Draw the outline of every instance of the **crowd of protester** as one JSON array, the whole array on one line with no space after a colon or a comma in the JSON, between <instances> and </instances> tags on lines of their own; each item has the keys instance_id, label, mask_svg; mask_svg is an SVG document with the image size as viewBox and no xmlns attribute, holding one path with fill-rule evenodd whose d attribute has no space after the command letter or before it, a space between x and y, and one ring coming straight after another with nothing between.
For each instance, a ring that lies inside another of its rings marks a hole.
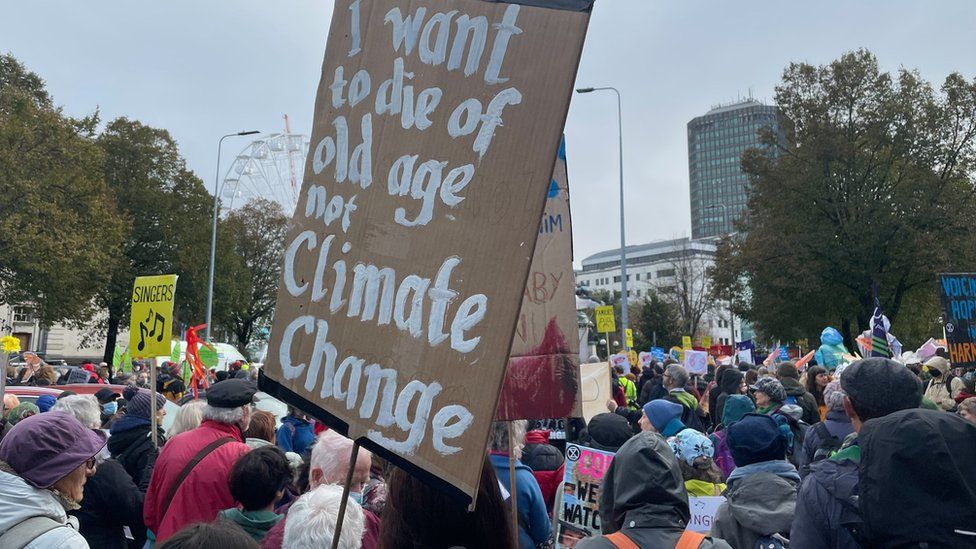
<instances>
[{"instance_id":1,"label":"crowd of protester","mask_svg":"<svg viewBox=\"0 0 976 549\"><path fill-rule=\"evenodd\" d=\"M332 546L340 508L344 509L339 548L541 548L554 546L566 441L615 453L598 495L602 535L562 544L581 548L642 547L763 548L976 547L976 401L973 372L957 368L938 355L925 360L872 358L797 368L795 363L720 365L696 377L675 361L653 362L643 368L609 368L612 396L605 411L585 422L571 419L558 441L536 421L495 422L488 441L475 511L360 447L353 462L353 442L290 406L283 418L255 408L255 370L236 362L227 371L213 372L208 390L194 394L172 362L159 365L156 387L150 387L144 371L110 377L107 367L83 365L89 382L105 386L89 395L67 390L22 402L11 392L5 393L0 438L0 547L186 548L223 547L303 548ZM66 376L41 362L7 371L7 384L58 387ZM690 531L689 496L723 496L707 535ZM180 405L168 429L162 429L166 401ZM345 503L343 484L352 478Z\"/></svg>"}]
</instances>

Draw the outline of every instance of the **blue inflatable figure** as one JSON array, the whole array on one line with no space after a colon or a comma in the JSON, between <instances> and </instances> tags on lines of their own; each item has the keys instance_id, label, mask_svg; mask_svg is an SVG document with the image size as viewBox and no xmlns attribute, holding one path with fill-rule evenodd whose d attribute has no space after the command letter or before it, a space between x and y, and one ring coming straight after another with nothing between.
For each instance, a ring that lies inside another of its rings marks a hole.
<instances>
[{"instance_id":1,"label":"blue inflatable figure","mask_svg":"<svg viewBox=\"0 0 976 549\"><path fill-rule=\"evenodd\" d=\"M844 361L844 355L850 355L850 353L843 344L843 338L837 329L831 327L826 327L823 331L820 338L822 343L814 355L817 364L831 371Z\"/></svg>"}]
</instances>

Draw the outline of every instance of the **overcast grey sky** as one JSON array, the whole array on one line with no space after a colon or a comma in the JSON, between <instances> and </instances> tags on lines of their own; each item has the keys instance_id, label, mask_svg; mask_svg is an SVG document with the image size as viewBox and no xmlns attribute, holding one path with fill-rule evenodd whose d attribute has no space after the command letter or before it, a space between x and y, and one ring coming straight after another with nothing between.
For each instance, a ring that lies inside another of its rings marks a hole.
<instances>
[{"instance_id":1,"label":"overcast grey sky","mask_svg":"<svg viewBox=\"0 0 976 549\"><path fill-rule=\"evenodd\" d=\"M628 244L636 244L690 234L686 123L712 106L750 93L769 102L784 67L791 61L826 63L848 50L865 47L873 51L886 69L917 68L926 79L940 83L949 72L958 71L970 79L976 76L976 1L838 0L796 2L744 0L733 2L693 0L597 0L579 71L578 86L616 85L623 95ZM217 139L225 133L245 129L283 131L282 114L290 115L293 131L308 133L333 2L325 0L232 1L169 0L162 2L39 0L6 3L0 23L0 52L10 52L45 79L56 101L72 114L86 114L99 107L104 121L124 115L171 131L191 167L213 189ZM566 128L576 260L618 245L616 112L612 94L574 95ZM222 171L245 143L227 143Z\"/></svg>"}]
</instances>

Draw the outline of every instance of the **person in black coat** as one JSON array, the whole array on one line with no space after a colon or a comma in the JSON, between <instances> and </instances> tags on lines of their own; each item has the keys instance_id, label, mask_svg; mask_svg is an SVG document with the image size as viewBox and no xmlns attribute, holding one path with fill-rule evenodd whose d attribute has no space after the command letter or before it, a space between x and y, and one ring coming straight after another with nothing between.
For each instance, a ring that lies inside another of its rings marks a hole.
<instances>
[{"instance_id":1,"label":"person in black coat","mask_svg":"<svg viewBox=\"0 0 976 549\"><path fill-rule=\"evenodd\" d=\"M143 546L147 537L142 514L145 495L151 475L146 475L144 485L137 486L121 464L111 458L98 464L94 475L87 480L84 489L84 498L81 503L81 508L72 513L79 518L79 530L92 548L119 549L129 549ZM130 541L126 538L125 527L129 527L134 539Z\"/></svg>"},{"instance_id":2,"label":"person in black coat","mask_svg":"<svg viewBox=\"0 0 976 549\"><path fill-rule=\"evenodd\" d=\"M136 485L142 485L147 469L158 455L158 450L153 446L151 434L151 392L143 389L133 395L126 405L126 414L117 420L110 429L110 436L107 447L113 459L122 465ZM166 398L157 393L156 403L157 425L157 441L160 446L166 441L161 426Z\"/></svg>"},{"instance_id":3,"label":"person in black coat","mask_svg":"<svg viewBox=\"0 0 976 549\"><path fill-rule=\"evenodd\" d=\"M641 407L648 402L660 398L664 398L668 393L663 384L663 375L664 369L659 363L655 362L652 365L651 375L649 377L644 375L640 378L639 393L637 401Z\"/></svg>"}]
</instances>

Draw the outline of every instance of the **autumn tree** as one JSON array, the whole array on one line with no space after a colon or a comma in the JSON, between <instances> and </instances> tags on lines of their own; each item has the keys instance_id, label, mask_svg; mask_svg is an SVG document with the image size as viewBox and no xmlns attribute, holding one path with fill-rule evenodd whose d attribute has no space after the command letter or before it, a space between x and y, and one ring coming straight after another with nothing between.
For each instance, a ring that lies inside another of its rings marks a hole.
<instances>
[{"instance_id":1,"label":"autumn tree","mask_svg":"<svg viewBox=\"0 0 976 549\"><path fill-rule=\"evenodd\" d=\"M117 216L115 202L104 181L103 170L104 155L93 139L98 120L97 113L81 119L67 116L54 103L39 76L29 71L11 55L0 56L0 303L29 305L42 325L86 320L94 313L94 295L109 279L105 266L113 261L119 250L118 244L123 224Z\"/></svg>"},{"instance_id":2,"label":"autumn tree","mask_svg":"<svg viewBox=\"0 0 976 549\"><path fill-rule=\"evenodd\" d=\"M125 231L121 240L121 255L102 266L110 275L110 280L98 295L98 303L106 313L104 325L98 326L106 336L105 360L111 362L119 327L125 327L128 321L132 285L137 276L160 274L178 274L174 327L193 322L202 322L206 300L212 200L198 177L188 170L175 141L166 130L151 127L124 117L110 122L96 141L105 155L104 175L125 222Z\"/></svg>"},{"instance_id":3,"label":"autumn tree","mask_svg":"<svg viewBox=\"0 0 976 549\"><path fill-rule=\"evenodd\" d=\"M777 139L768 131L762 132L765 147L745 151L741 168L750 175L749 209L738 227L746 236L724 242L712 281L739 298L740 313L764 335L777 338L816 337L825 325L838 326L848 340L867 327L874 306L871 288L876 287L882 307L893 323L893 332L912 344L907 338L937 333L935 273L976 269L976 219L971 215L976 205L976 84L953 72L937 90L914 70L902 69L894 74L882 71L870 51L851 52L826 65L789 64L776 91L776 102L782 111L785 139Z\"/></svg>"}]
</instances>

